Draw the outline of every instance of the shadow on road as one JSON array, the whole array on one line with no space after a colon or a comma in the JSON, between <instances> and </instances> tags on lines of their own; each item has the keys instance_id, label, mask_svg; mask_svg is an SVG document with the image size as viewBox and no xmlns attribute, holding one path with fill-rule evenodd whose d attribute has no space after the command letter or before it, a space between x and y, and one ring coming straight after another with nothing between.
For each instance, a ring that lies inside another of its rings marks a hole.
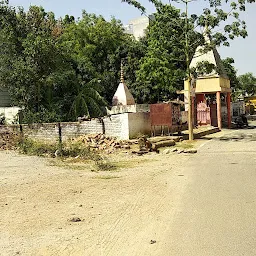
<instances>
[{"instance_id":1,"label":"shadow on road","mask_svg":"<svg viewBox=\"0 0 256 256\"><path fill-rule=\"evenodd\" d=\"M247 127L239 128L241 129L236 128L230 129L230 133L224 135L220 137L215 137L214 135L210 135L202 137L201 139L204 140L216 140L225 142L226 141L244 141L242 140L251 141L256 141L256 126L251 124Z\"/></svg>"}]
</instances>

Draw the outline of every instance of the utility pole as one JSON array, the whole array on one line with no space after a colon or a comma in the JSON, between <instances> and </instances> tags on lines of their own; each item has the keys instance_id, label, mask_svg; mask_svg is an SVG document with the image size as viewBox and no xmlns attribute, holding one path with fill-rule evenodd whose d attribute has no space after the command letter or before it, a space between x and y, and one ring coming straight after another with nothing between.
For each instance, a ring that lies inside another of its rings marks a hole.
<instances>
[{"instance_id":1,"label":"utility pole","mask_svg":"<svg viewBox=\"0 0 256 256\"><path fill-rule=\"evenodd\" d=\"M189 65L190 65L189 52L188 33L188 6L189 0L185 0L186 12L185 10L186 15L185 24L185 44L186 42L185 48L186 62L187 68L187 72L188 92L188 121L189 139L190 141L194 140L193 131L193 119L192 106L191 87L191 77Z\"/></svg>"}]
</instances>

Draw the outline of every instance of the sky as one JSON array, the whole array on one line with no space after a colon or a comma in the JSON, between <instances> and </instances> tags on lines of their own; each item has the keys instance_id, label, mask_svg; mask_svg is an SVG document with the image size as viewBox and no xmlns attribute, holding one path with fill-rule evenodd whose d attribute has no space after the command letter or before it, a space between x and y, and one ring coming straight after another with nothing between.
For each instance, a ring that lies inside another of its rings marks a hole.
<instances>
[{"instance_id":1,"label":"sky","mask_svg":"<svg viewBox=\"0 0 256 256\"><path fill-rule=\"evenodd\" d=\"M65 16L67 14L72 15L76 18L80 17L83 9L89 13L93 13L104 16L107 20L113 16L122 21L124 25L128 24L129 20L139 17L141 15L139 11L125 3L121 3L121 0L67 0L9 0L11 6L23 6L26 11L30 5L36 5L43 6L46 11L50 11L55 12L56 18ZM241 14L241 19L245 20L247 24L247 29L249 36L245 39L240 38L230 41L230 47L222 47L218 50L222 58L231 57L235 59L235 67L240 75L251 71L256 76L256 35L255 31L256 21L256 2L247 6L246 13ZM202 10L206 2L202 0L190 3L189 10L190 13L195 13L199 10ZM153 5L148 2L148 0L139 0L147 9L147 13L150 14L155 11ZM162 2L170 2L167 0L162 0ZM176 7L182 8L182 6L178 6Z\"/></svg>"}]
</instances>

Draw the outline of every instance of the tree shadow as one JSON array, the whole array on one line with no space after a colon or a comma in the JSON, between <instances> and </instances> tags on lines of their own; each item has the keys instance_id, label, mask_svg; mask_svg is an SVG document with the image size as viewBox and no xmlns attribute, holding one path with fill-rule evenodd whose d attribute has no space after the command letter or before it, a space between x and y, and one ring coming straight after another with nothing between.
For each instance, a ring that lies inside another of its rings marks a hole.
<instances>
[{"instance_id":1,"label":"tree shadow","mask_svg":"<svg viewBox=\"0 0 256 256\"><path fill-rule=\"evenodd\" d=\"M256 126L252 126L254 125L250 126L244 127L238 129L238 128L232 130L236 131L236 133L229 134L222 136L217 139L220 141L233 141L235 142L247 140L245 141L256 141L256 131L255 133ZM252 131L252 133L248 132L248 130Z\"/></svg>"},{"instance_id":2,"label":"tree shadow","mask_svg":"<svg viewBox=\"0 0 256 256\"><path fill-rule=\"evenodd\" d=\"M200 138L198 139L201 140L206 140L206 141L210 140L223 141L223 142L228 141L232 141L236 142L245 140L246 141L256 141L256 126L254 125L248 125L250 126L239 128L232 128L230 129L236 133L231 132L233 133L225 135L217 138L211 135L207 135ZM248 130L252 131L251 133L249 132L248 131Z\"/></svg>"}]
</instances>

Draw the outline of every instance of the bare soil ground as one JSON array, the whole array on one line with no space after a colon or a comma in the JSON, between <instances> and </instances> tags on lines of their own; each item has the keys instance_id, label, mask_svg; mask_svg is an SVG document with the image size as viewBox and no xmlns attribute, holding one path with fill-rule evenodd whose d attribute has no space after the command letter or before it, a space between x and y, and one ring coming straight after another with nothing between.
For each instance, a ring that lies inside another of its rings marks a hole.
<instances>
[{"instance_id":1,"label":"bare soil ground","mask_svg":"<svg viewBox=\"0 0 256 256\"><path fill-rule=\"evenodd\" d=\"M23 255L44 256L48 255L61 256L70 255L74 256L97 255L157 255L155 250L163 242L162 237L171 219L179 204L179 197L186 183L186 177L182 177L182 164L194 155L186 154L173 154L167 155L151 153L143 156L135 156L128 153L122 153L112 156L111 162L115 162L117 168L110 171L92 172L91 165L78 163L64 163L57 160L21 155L13 151L0 151L0 158L1 162L0 171L0 255Z\"/></svg>"},{"instance_id":2,"label":"bare soil ground","mask_svg":"<svg viewBox=\"0 0 256 256\"><path fill-rule=\"evenodd\" d=\"M199 154L182 154L172 153L167 155L151 153L143 156L136 156L129 153L119 153L111 156L111 161L118 167L109 171L93 172L91 165L78 162L63 162L51 159L20 155L13 151L0 151L0 255L57 256L138 256L225 255L255 255L254 227L255 219L255 146L256 136L255 129L223 132L208 136L194 145L199 149Z\"/></svg>"}]
</instances>

